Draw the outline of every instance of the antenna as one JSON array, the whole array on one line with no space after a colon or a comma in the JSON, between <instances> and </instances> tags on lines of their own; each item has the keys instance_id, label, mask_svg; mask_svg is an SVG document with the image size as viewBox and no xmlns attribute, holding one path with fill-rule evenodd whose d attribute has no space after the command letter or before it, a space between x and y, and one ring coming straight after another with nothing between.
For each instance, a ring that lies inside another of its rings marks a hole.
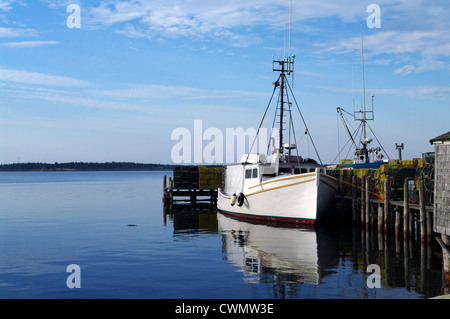
<instances>
[{"instance_id":1,"label":"antenna","mask_svg":"<svg viewBox=\"0 0 450 319\"><path fill-rule=\"evenodd\" d=\"M363 127L364 141L366 138L366 125L365 127L366 113L365 94L365 81L364 62L364 56L363 37L363 24L361 21L361 47L362 63L363 91Z\"/></svg>"},{"instance_id":2,"label":"antenna","mask_svg":"<svg viewBox=\"0 0 450 319\"><path fill-rule=\"evenodd\" d=\"M291 37L292 21L292 0L290 2L290 9L289 26L289 57L291 57Z\"/></svg>"},{"instance_id":3,"label":"antenna","mask_svg":"<svg viewBox=\"0 0 450 319\"><path fill-rule=\"evenodd\" d=\"M352 87L353 103L353 107L354 119L355 117L355 98L354 81L354 66L352 63Z\"/></svg>"}]
</instances>

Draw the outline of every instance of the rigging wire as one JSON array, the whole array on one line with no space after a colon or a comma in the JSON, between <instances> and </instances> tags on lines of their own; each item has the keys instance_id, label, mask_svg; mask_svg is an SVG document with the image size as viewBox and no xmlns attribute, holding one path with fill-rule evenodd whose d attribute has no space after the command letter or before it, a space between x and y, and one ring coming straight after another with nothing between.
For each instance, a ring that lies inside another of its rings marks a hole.
<instances>
[{"instance_id":1,"label":"rigging wire","mask_svg":"<svg viewBox=\"0 0 450 319\"><path fill-rule=\"evenodd\" d=\"M339 152L336 156L331 163L334 163L338 157L346 148L346 147L352 139L354 140L358 133L361 128L361 122L357 128L344 145L344 146L337 151ZM350 146L345 157L348 157L348 155L352 147L351 148L351 144Z\"/></svg>"},{"instance_id":2,"label":"rigging wire","mask_svg":"<svg viewBox=\"0 0 450 319\"><path fill-rule=\"evenodd\" d=\"M354 146L357 147L357 146L348 127L347 125L347 121L345 121L344 114L343 115L342 111L347 112L341 108L339 108L337 109L338 113L339 114L341 115L343 124L352 140ZM339 112L340 111L342 112ZM353 130L353 127L352 128Z\"/></svg>"},{"instance_id":3,"label":"rigging wire","mask_svg":"<svg viewBox=\"0 0 450 319\"><path fill-rule=\"evenodd\" d=\"M322 161L315 145L310 132L309 131L308 127L301 111L294 95L291 87L288 80L286 78L286 82L288 86L294 101L301 117L304 124L306 128L306 132L308 133L310 139L315 151L318 158L321 164L322 165L323 165Z\"/></svg>"},{"instance_id":4,"label":"rigging wire","mask_svg":"<svg viewBox=\"0 0 450 319\"><path fill-rule=\"evenodd\" d=\"M250 149L250 151L247 155L247 157L245 162L247 162L248 158L249 158L251 150L252 150L254 145L256 141L263 123L268 111L277 88L277 85L274 85L274 89L268 104L265 111L262 119L260 123L256 134L254 140ZM278 83L278 80L277 81Z\"/></svg>"},{"instance_id":5,"label":"rigging wire","mask_svg":"<svg viewBox=\"0 0 450 319\"><path fill-rule=\"evenodd\" d=\"M352 141L353 140L353 142L356 137L359 131L361 130L360 139L363 133L362 130L362 121L357 128L353 135L353 138L351 136ZM348 153L349 154L351 150L351 145L346 155L346 157L348 157ZM359 148L355 145L357 144L354 144L356 149L357 148Z\"/></svg>"},{"instance_id":6,"label":"rigging wire","mask_svg":"<svg viewBox=\"0 0 450 319\"><path fill-rule=\"evenodd\" d=\"M296 162L298 168L299 166L299 160L298 145L295 132L295 127L293 122L292 111L292 104L289 99L289 95L287 89L286 92L286 97L289 108L289 144L291 144L291 140L290 142L291 136L291 128L294 140L296 153L297 157ZM289 152L289 161L292 165L291 156L291 152Z\"/></svg>"},{"instance_id":7,"label":"rigging wire","mask_svg":"<svg viewBox=\"0 0 450 319\"><path fill-rule=\"evenodd\" d=\"M389 161L390 159L390 157L388 156L386 151L383 146L384 145L391 154L394 157L392 158L396 158L395 156L390 150L383 142L381 139L379 139L369 124L367 124L367 125L378 142L380 145L381 143L381 147L388 157Z\"/></svg>"},{"instance_id":8,"label":"rigging wire","mask_svg":"<svg viewBox=\"0 0 450 319\"><path fill-rule=\"evenodd\" d=\"M339 163L340 161L340 141L339 126L339 113L337 113L337 134L338 144L337 142L338 150L337 148L339 159Z\"/></svg>"},{"instance_id":9,"label":"rigging wire","mask_svg":"<svg viewBox=\"0 0 450 319\"><path fill-rule=\"evenodd\" d=\"M278 112L278 107L275 108L275 113L272 124L271 129L270 139L268 144L267 146L267 150L266 154L270 154L269 153L270 144L272 143L272 138L274 130L276 120ZM278 100L277 106L280 101L280 94L278 94ZM278 80L281 78L279 77L276 82L273 83L278 83ZM279 84L273 84L276 85L275 88L276 89L278 85ZM272 146L275 147L275 145ZM271 103L270 101L269 103Z\"/></svg>"},{"instance_id":10,"label":"rigging wire","mask_svg":"<svg viewBox=\"0 0 450 319\"><path fill-rule=\"evenodd\" d=\"M245 161L246 164L256 141L265 118L270 107L271 103L276 91L277 87L277 85L274 85L274 89L271 96L265 111L262 119L260 123L256 134L249 152ZM242 169L241 176L242 181L241 184L241 192L243 192L244 184L244 177L245 165L242 165L243 171Z\"/></svg>"}]
</instances>

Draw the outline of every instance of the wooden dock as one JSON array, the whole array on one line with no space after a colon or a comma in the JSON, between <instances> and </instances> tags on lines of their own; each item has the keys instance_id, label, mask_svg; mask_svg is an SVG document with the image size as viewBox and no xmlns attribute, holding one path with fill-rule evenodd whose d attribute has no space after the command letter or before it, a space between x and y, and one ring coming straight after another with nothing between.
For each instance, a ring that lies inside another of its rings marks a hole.
<instances>
[{"instance_id":1,"label":"wooden dock","mask_svg":"<svg viewBox=\"0 0 450 319\"><path fill-rule=\"evenodd\" d=\"M375 229L381 232L394 231L396 235L411 236L420 236L421 240L426 241L431 240L433 233L433 222L434 158L432 154L426 152L422 159L399 161L391 161L373 168L354 168L338 167L330 169L326 172L339 181L339 188L338 203L342 206L351 206L351 219L354 224L359 225L367 230Z\"/></svg>"},{"instance_id":2,"label":"wooden dock","mask_svg":"<svg viewBox=\"0 0 450 319\"><path fill-rule=\"evenodd\" d=\"M384 182L385 195L381 196L373 191L371 186L373 182L368 176L364 175L361 179L354 178L354 184L351 185L352 196L343 195L342 187L337 199L340 207L351 206L351 218L353 223L362 227L367 231L375 229L380 232L385 232L394 231L397 237L401 234L406 237L416 236L420 236L422 241L430 241L433 236L433 205L426 205L423 189L423 187L419 188L419 203L411 202L410 193L408 190L409 178L405 179L403 189L404 195L402 200L391 200L390 193L391 176L386 176Z\"/></svg>"},{"instance_id":3,"label":"wooden dock","mask_svg":"<svg viewBox=\"0 0 450 319\"><path fill-rule=\"evenodd\" d=\"M355 228L361 232L361 243L368 246L371 238L378 238L378 248L384 251L384 255L389 257L389 250L395 246L395 251L398 255L403 251L405 261L404 266L405 275L410 273L409 259L414 250L415 243L420 245L420 269L421 277L425 278L430 265L433 252L436 248L432 249L433 244L437 241L442 248L443 282L443 288L444 294L450 294L450 260L449 243L444 242L445 237L440 238L440 233L433 231L436 229L435 224L434 167L434 159L428 158L423 161L414 163L413 169L397 165L393 168L388 166L377 169L337 171L331 172L339 182L339 193L336 197L338 217L351 220ZM390 269L389 265L390 259L386 257L386 269Z\"/></svg>"},{"instance_id":4,"label":"wooden dock","mask_svg":"<svg viewBox=\"0 0 450 319\"><path fill-rule=\"evenodd\" d=\"M207 204L211 206L215 206L217 202L217 189L222 187L223 173L223 167L219 166L175 166L173 173L173 178L170 176L164 176L163 183L163 203L165 209L172 209L176 205L188 205L192 208Z\"/></svg>"}]
</instances>

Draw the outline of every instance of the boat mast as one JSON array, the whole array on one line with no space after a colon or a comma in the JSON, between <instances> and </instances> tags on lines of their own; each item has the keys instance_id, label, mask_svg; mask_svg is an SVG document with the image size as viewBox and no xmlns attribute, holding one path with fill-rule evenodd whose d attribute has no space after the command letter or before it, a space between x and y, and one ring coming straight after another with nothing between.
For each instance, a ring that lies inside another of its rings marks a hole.
<instances>
[{"instance_id":1,"label":"boat mast","mask_svg":"<svg viewBox=\"0 0 450 319\"><path fill-rule=\"evenodd\" d=\"M280 127L279 138L280 154L283 154L283 133L284 107L284 90L285 86L284 69L284 62L283 64L282 62L281 67L282 68L280 78L281 78L280 91L281 96L280 99Z\"/></svg>"},{"instance_id":2,"label":"boat mast","mask_svg":"<svg viewBox=\"0 0 450 319\"><path fill-rule=\"evenodd\" d=\"M292 0L290 1L290 5L289 22L289 54L289 58L291 55L291 37L292 21Z\"/></svg>"},{"instance_id":3,"label":"boat mast","mask_svg":"<svg viewBox=\"0 0 450 319\"><path fill-rule=\"evenodd\" d=\"M294 71L294 63L295 55L283 59L282 61L279 57L278 60L273 59L273 72L280 72L280 75L278 79L274 84L277 88L279 85L280 95L280 120L279 145L280 153L283 153L283 134L284 126L283 128L284 112L284 102L285 104L284 96L286 88L286 73L289 77Z\"/></svg>"},{"instance_id":4,"label":"boat mast","mask_svg":"<svg viewBox=\"0 0 450 319\"><path fill-rule=\"evenodd\" d=\"M363 111L362 115L363 135L363 151L365 162L368 163L369 161L367 146L366 124L366 107L365 86L365 82L364 61L364 56L363 35L363 24L361 21L361 47L362 63L362 67L363 95Z\"/></svg>"},{"instance_id":5,"label":"boat mast","mask_svg":"<svg viewBox=\"0 0 450 319\"><path fill-rule=\"evenodd\" d=\"M279 146L280 154L283 154L284 149L283 146L283 133L284 127L283 129L284 111L284 103L285 81L286 81L285 74L285 70L290 76L291 72L291 63L293 64L293 56L291 61L291 41L292 7L292 0L290 1L289 22L289 43L288 58L286 58L282 61L273 61L279 63L281 69L275 70L273 71L277 71L281 72L280 77L281 81L280 86L280 123L279 142ZM293 72L293 67L292 70Z\"/></svg>"}]
</instances>

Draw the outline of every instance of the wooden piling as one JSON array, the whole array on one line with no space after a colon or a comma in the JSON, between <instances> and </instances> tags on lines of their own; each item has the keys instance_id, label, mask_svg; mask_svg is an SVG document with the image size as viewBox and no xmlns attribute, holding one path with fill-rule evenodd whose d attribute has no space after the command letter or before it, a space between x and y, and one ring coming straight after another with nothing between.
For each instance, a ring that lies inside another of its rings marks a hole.
<instances>
[{"instance_id":1,"label":"wooden piling","mask_svg":"<svg viewBox=\"0 0 450 319\"><path fill-rule=\"evenodd\" d=\"M399 207L395 207L395 235L397 239L399 239L399 235L401 230L401 216L400 209Z\"/></svg>"},{"instance_id":2,"label":"wooden piling","mask_svg":"<svg viewBox=\"0 0 450 319\"><path fill-rule=\"evenodd\" d=\"M404 182L403 202L404 203L403 212L403 232L405 239L408 235L409 229L409 220L410 216L409 205L409 193L408 188L409 180L407 177Z\"/></svg>"},{"instance_id":3,"label":"wooden piling","mask_svg":"<svg viewBox=\"0 0 450 319\"><path fill-rule=\"evenodd\" d=\"M411 240L414 236L415 232L415 220L416 218L415 213L410 211L409 214L409 236Z\"/></svg>"},{"instance_id":4,"label":"wooden piling","mask_svg":"<svg viewBox=\"0 0 450 319\"><path fill-rule=\"evenodd\" d=\"M410 279L411 281L410 272L410 240L409 242L406 236L404 236L403 240L403 244L404 258L403 256L404 262L404 276L405 286L408 291L410 288Z\"/></svg>"},{"instance_id":5,"label":"wooden piling","mask_svg":"<svg viewBox=\"0 0 450 319\"><path fill-rule=\"evenodd\" d=\"M427 219L426 221L427 237L427 241L430 242L431 242L433 230L433 213L427 211L426 214Z\"/></svg>"},{"instance_id":6,"label":"wooden piling","mask_svg":"<svg viewBox=\"0 0 450 319\"><path fill-rule=\"evenodd\" d=\"M419 200L420 220L420 230L421 240L423 243L426 239L426 215L424 198L424 194L423 187L424 189L423 180L419 180Z\"/></svg>"},{"instance_id":7,"label":"wooden piling","mask_svg":"<svg viewBox=\"0 0 450 319\"><path fill-rule=\"evenodd\" d=\"M379 203L378 206L378 233L377 231L378 247L379 251L384 251L384 241L385 243L383 236L383 207L381 203Z\"/></svg>"},{"instance_id":8,"label":"wooden piling","mask_svg":"<svg viewBox=\"0 0 450 319\"><path fill-rule=\"evenodd\" d=\"M173 207L173 184L172 177L169 177L169 208L172 209Z\"/></svg>"},{"instance_id":9,"label":"wooden piling","mask_svg":"<svg viewBox=\"0 0 450 319\"><path fill-rule=\"evenodd\" d=\"M173 210L176 204L190 204L190 207L195 208L203 204L209 203L211 207L217 205L217 188L221 187L223 176L222 177L223 167L213 166L209 167L205 166L175 166L172 177L163 176L163 196L164 210Z\"/></svg>"},{"instance_id":10,"label":"wooden piling","mask_svg":"<svg viewBox=\"0 0 450 319\"><path fill-rule=\"evenodd\" d=\"M357 182L357 177L358 176L354 175L352 177L352 185L351 189L352 193L352 220L353 224L357 223L357 202L356 198L357 196L357 190L356 186Z\"/></svg>"},{"instance_id":11,"label":"wooden piling","mask_svg":"<svg viewBox=\"0 0 450 319\"><path fill-rule=\"evenodd\" d=\"M163 196L162 198L163 202L163 206L166 207L168 203L169 197L169 195L167 191L167 177L168 176L164 175L163 182Z\"/></svg>"},{"instance_id":12,"label":"wooden piling","mask_svg":"<svg viewBox=\"0 0 450 319\"><path fill-rule=\"evenodd\" d=\"M194 190L189 190L190 196L190 198L191 206L195 207L197 203L197 198L196 191Z\"/></svg>"},{"instance_id":13,"label":"wooden piling","mask_svg":"<svg viewBox=\"0 0 450 319\"><path fill-rule=\"evenodd\" d=\"M383 230L383 207L380 203L378 206L378 214L377 218L378 226L378 233L380 234Z\"/></svg>"},{"instance_id":14,"label":"wooden piling","mask_svg":"<svg viewBox=\"0 0 450 319\"><path fill-rule=\"evenodd\" d=\"M369 231L370 227L370 184L370 177L368 176L366 176L365 185L365 221L366 231Z\"/></svg>"},{"instance_id":15,"label":"wooden piling","mask_svg":"<svg viewBox=\"0 0 450 319\"><path fill-rule=\"evenodd\" d=\"M442 249L443 264L444 278L444 282L446 289L450 288L450 249L449 251L450 243L450 237L446 235L442 234L441 233L441 238L438 237L436 238Z\"/></svg>"},{"instance_id":16,"label":"wooden piling","mask_svg":"<svg viewBox=\"0 0 450 319\"><path fill-rule=\"evenodd\" d=\"M361 216L361 225L363 226L365 223L365 192L363 189L365 184L366 178L366 177L364 174L361 179Z\"/></svg>"},{"instance_id":17,"label":"wooden piling","mask_svg":"<svg viewBox=\"0 0 450 319\"><path fill-rule=\"evenodd\" d=\"M385 178L384 183L384 191L385 195L384 202L384 229L387 234L390 223L390 177L388 174Z\"/></svg>"}]
</instances>

